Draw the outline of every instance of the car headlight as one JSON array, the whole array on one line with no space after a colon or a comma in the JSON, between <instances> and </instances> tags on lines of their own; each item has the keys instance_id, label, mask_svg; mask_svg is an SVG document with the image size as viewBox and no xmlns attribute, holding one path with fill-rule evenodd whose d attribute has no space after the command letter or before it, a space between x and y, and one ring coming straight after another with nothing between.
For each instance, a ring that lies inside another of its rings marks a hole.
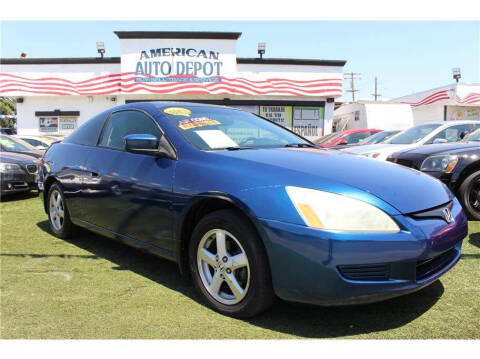
<instances>
[{"instance_id":1,"label":"car headlight","mask_svg":"<svg viewBox=\"0 0 480 359\"><path fill-rule=\"evenodd\" d=\"M11 172L16 171L21 169L21 168L18 164L10 163L0 163L0 172Z\"/></svg>"},{"instance_id":2,"label":"car headlight","mask_svg":"<svg viewBox=\"0 0 480 359\"><path fill-rule=\"evenodd\" d=\"M372 232L395 233L400 231L399 227L393 219L386 213L373 205L357 199L341 195L328 192L299 187L287 186L286 190L295 207L307 226L320 229L327 230L354 232Z\"/></svg>"},{"instance_id":3,"label":"car headlight","mask_svg":"<svg viewBox=\"0 0 480 359\"><path fill-rule=\"evenodd\" d=\"M438 156L432 156L425 159L422 163L420 170L423 171L439 171L447 173L451 173L455 167L458 162L458 157L454 155L440 155Z\"/></svg>"}]
</instances>

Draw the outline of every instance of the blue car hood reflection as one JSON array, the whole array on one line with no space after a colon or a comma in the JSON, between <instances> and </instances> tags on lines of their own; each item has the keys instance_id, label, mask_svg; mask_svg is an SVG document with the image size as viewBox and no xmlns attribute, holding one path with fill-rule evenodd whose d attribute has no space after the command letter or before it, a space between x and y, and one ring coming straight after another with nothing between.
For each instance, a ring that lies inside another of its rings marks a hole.
<instances>
[{"instance_id":1,"label":"blue car hood reflection","mask_svg":"<svg viewBox=\"0 0 480 359\"><path fill-rule=\"evenodd\" d=\"M332 185L341 184L367 192L377 197L402 213L413 213L444 204L451 200L453 196L446 186L439 181L418 171L387 162L330 150L287 148L226 151L212 152L222 157L229 157L228 162L238 170L244 169L246 174L256 174L260 177L266 178L270 176L287 184L331 191Z\"/></svg>"}]
</instances>

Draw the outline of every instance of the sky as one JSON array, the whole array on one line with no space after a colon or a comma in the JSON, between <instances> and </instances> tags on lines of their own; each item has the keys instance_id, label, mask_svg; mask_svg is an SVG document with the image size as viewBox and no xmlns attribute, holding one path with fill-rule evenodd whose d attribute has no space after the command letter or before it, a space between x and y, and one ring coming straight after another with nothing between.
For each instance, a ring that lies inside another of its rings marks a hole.
<instances>
[{"instance_id":1,"label":"sky","mask_svg":"<svg viewBox=\"0 0 480 359\"><path fill-rule=\"evenodd\" d=\"M237 57L257 57L257 42L266 42L266 53L264 57L347 60L344 73L352 72L361 73L361 79L355 82L355 87L361 90L355 94L357 99L373 99L374 77L378 77L378 91L382 99L390 99L446 85L452 83L452 67L461 67L462 83L480 83L480 21L323 21L98 21L2 21L0 25L0 58L19 57L21 52L25 52L29 58L46 57L97 57L96 41L104 41L106 49L106 56L120 56L120 41L112 31L214 31L243 32L237 44ZM345 93L341 100L351 100L351 94ZM345 80L344 91L350 87L350 81Z\"/></svg>"}]
</instances>

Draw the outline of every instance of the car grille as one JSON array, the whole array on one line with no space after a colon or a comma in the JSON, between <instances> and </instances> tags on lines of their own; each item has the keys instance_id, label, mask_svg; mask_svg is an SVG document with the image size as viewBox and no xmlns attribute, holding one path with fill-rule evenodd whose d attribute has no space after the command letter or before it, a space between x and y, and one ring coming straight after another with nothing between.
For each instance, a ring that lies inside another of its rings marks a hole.
<instances>
[{"instance_id":1,"label":"car grille","mask_svg":"<svg viewBox=\"0 0 480 359\"><path fill-rule=\"evenodd\" d=\"M456 249L453 248L442 254L435 257L424 260L417 262L416 269L416 281L421 280L429 277L436 274L444 268L454 260L458 253Z\"/></svg>"},{"instance_id":2,"label":"car grille","mask_svg":"<svg viewBox=\"0 0 480 359\"><path fill-rule=\"evenodd\" d=\"M338 268L343 277L350 280L363 281L381 281L388 280L390 273L390 266L387 264L374 264L370 265L350 265L338 266Z\"/></svg>"},{"instance_id":3,"label":"car grille","mask_svg":"<svg viewBox=\"0 0 480 359\"><path fill-rule=\"evenodd\" d=\"M37 171L37 166L35 165L27 165L26 167L28 172L31 174L35 174Z\"/></svg>"}]
</instances>

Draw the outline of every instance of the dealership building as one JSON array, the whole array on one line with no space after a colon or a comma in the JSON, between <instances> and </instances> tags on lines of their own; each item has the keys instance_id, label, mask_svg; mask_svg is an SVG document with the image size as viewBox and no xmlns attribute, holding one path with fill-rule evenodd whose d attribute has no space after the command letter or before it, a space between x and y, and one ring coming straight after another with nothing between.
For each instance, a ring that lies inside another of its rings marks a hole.
<instances>
[{"instance_id":1,"label":"dealership building","mask_svg":"<svg viewBox=\"0 0 480 359\"><path fill-rule=\"evenodd\" d=\"M316 138L330 132L336 98L342 97L343 71L345 60L315 60L263 57L249 58L237 57L236 45L242 33L222 32L115 32L119 39L121 47L121 57L75 58L0 58L0 96L14 97L17 101L17 129L19 134L67 134L98 113L114 106L130 102L167 100L201 102L236 107L264 116L308 138Z\"/></svg>"},{"instance_id":2,"label":"dealership building","mask_svg":"<svg viewBox=\"0 0 480 359\"><path fill-rule=\"evenodd\" d=\"M398 98L392 101L399 103L409 104L412 108L413 118L415 124L434 121L467 120L471 120L480 121L480 84L473 84L455 83L446 86L416 93Z\"/></svg>"}]
</instances>

